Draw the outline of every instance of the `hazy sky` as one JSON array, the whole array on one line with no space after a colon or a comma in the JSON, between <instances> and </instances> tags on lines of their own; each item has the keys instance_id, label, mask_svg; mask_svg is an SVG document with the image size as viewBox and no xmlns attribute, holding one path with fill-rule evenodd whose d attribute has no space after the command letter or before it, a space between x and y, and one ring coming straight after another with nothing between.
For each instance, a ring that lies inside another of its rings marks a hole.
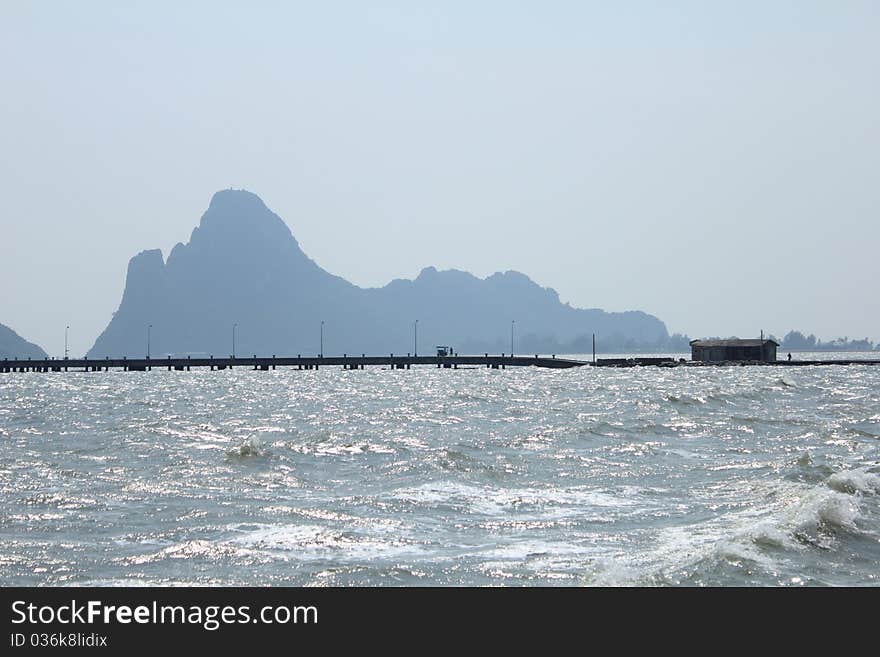
<instances>
[{"instance_id":1,"label":"hazy sky","mask_svg":"<svg viewBox=\"0 0 880 657\"><path fill-rule=\"evenodd\" d=\"M85 353L119 305L128 259L141 250L185 242L216 190L230 187L251 189L288 223L306 253L330 271L363 286L380 286L429 266L466 269L481 276L509 269L522 271L575 306L646 310L691 337L805 330L821 335L880 338L880 83L880 2L860 2L350 2L46 2L1 0L0 12L0 320L57 356L63 351L64 325L71 324L71 355Z\"/></svg>"}]
</instances>

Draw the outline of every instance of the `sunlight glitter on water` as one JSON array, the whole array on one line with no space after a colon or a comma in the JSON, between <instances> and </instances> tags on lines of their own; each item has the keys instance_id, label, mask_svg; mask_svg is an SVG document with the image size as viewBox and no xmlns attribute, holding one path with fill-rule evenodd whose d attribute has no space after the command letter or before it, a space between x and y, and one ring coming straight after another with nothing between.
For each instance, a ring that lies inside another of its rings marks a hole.
<instances>
[{"instance_id":1,"label":"sunlight glitter on water","mask_svg":"<svg viewBox=\"0 0 880 657\"><path fill-rule=\"evenodd\" d=\"M15 374L0 376L0 559L2 584L180 583L330 585L877 584L880 555L880 367L777 368L659 368L546 370L362 370Z\"/></svg>"}]
</instances>

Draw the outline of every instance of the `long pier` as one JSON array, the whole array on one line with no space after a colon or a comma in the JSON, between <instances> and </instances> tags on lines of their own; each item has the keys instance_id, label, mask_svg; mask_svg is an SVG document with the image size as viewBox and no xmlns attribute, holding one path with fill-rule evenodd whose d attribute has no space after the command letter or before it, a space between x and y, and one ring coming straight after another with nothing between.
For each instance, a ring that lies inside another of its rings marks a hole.
<instances>
[{"instance_id":1,"label":"long pier","mask_svg":"<svg viewBox=\"0 0 880 657\"><path fill-rule=\"evenodd\" d=\"M294 368L298 370L316 370L322 367L340 367L346 370L363 369L367 366L377 366L392 369L410 369L413 365L433 366L437 368L458 369L459 367L500 369L529 366L558 369L586 366L621 368L652 366L663 367L702 367L769 366L790 367L844 365L880 365L880 359L793 360L761 361L698 361L661 357L598 359L594 362L544 356L480 355L415 356L410 355L366 356L344 356L286 357L197 357L74 359L5 359L0 362L0 373L25 372L57 372L80 371L93 372L114 370L131 371L150 371L155 368L187 372L193 368L208 368L215 370L241 368L266 371L282 367Z\"/></svg>"},{"instance_id":2,"label":"long pier","mask_svg":"<svg viewBox=\"0 0 880 657\"><path fill-rule=\"evenodd\" d=\"M461 367L483 367L493 369L528 366L561 369L592 364L586 361L541 356L481 355L416 356L406 355L370 356L344 356L305 357L208 357L177 357L130 359L126 358L84 359L47 359L37 360L5 359L0 362L0 373L17 372L107 371L111 370L136 371L149 371L153 369L188 371L194 368L208 368L215 370L246 368L264 371L284 367L306 370L318 369L322 367L341 367L346 370L363 369L367 366L382 366L392 369L409 369L415 365L433 366L437 368L457 369Z\"/></svg>"}]
</instances>

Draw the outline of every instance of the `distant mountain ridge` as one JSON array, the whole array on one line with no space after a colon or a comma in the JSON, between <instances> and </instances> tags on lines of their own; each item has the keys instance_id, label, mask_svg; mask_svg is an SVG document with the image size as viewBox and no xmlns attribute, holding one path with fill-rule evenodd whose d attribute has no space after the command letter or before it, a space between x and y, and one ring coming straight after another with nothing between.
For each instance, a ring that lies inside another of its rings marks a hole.
<instances>
[{"instance_id":1,"label":"distant mountain ridge","mask_svg":"<svg viewBox=\"0 0 880 657\"><path fill-rule=\"evenodd\" d=\"M430 353L436 344L452 345L458 352L509 351L511 323L514 319L515 349L531 351L543 345L575 341L596 332L603 338L662 344L669 337L664 323L641 311L610 313L597 309L579 309L561 303L555 290L541 287L519 272L497 273L483 279L459 270L440 271L428 266L413 280L396 279L382 288L361 288L322 269L301 250L289 227L254 194L243 190L217 191L187 244L176 244L165 262L159 250L143 251L130 260L121 305L88 354L92 357L119 356L140 357L145 354L149 324L152 357L168 354L231 354L234 324L237 355L314 354L320 350L320 325L324 322L324 353L404 353L414 351L414 322L418 319L419 353Z\"/></svg>"},{"instance_id":2,"label":"distant mountain ridge","mask_svg":"<svg viewBox=\"0 0 880 657\"><path fill-rule=\"evenodd\" d=\"M48 357L45 351L39 346L24 339L7 326L0 324L0 358L15 359L28 359L26 358L40 359Z\"/></svg>"}]
</instances>

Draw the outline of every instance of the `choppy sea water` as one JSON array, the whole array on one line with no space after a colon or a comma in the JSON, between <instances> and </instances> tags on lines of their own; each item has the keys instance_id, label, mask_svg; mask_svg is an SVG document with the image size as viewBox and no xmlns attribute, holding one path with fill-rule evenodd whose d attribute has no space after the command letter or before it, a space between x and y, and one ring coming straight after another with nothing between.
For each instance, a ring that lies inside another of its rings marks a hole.
<instances>
[{"instance_id":1,"label":"choppy sea water","mask_svg":"<svg viewBox=\"0 0 880 657\"><path fill-rule=\"evenodd\" d=\"M800 367L506 369L321 370L55 373L0 374L0 585L878 585L880 576L880 366Z\"/></svg>"}]
</instances>

